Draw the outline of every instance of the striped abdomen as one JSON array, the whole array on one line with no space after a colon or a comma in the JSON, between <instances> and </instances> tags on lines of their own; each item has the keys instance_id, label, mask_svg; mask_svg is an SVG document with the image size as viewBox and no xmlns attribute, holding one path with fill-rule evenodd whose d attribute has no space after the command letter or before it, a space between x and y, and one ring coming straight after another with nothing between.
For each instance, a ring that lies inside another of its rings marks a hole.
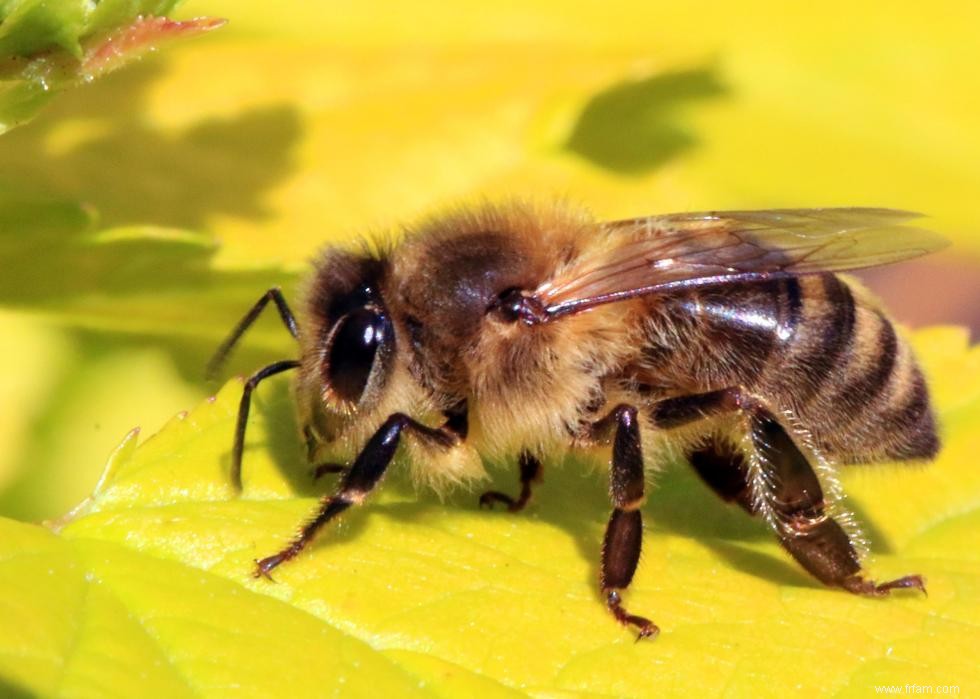
<instances>
[{"instance_id":1,"label":"striped abdomen","mask_svg":"<svg viewBox=\"0 0 980 699\"><path fill-rule=\"evenodd\" d=\"M769 282L721 286L662 301L652 312L651 339L645 357L647 373L689 390L704 391L738 385L767 401L775 411L791 410L828 454L844 462L869 462L896 459L925 459L934 456L939 447L926 384L906 341L897 335L890 319L859 289L830 273Z\"/></svg>"}]
</instances>

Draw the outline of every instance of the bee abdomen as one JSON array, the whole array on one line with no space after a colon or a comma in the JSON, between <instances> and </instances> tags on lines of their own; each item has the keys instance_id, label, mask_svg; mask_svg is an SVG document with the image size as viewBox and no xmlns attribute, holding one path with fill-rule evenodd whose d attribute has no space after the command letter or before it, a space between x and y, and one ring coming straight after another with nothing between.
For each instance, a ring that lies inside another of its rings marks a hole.
<instances>
[{"instance_id":1,"label":"bee abdomen","mask_svg":"<svg viewBox=\"0 0 980 699\"><path fill-rule=\"evenodd\" d=\"M828 385L832 385L840 372L853 358L855 337L859 330L859 316L854 297L846 283L833 274L825 274L800 280L802 286L804 303L804 332L794 336L795 353L794 364L800 368L795 383L795 402L804 403L825 390Z\"/></svg>"},{"instance_id":2,"label":"bee abdomen","mask_svg":"<svg viewBox=\"0 0 980 699\"><path fill-rule=\"evenodd\" d=\"M641 380L651 385L664 387L674 395L709 392L739 386L767 402L775 409L792 411L828 455L842 462L869 462L931 458L938 449L938 441L926 384L908 344L897 334L891 320L845 280L830 273L734 285L662 299L651 314L653 328L642 354Z\"/></svg>"},{"instance_id":3,"label":"bee abdomen","mask_svg":"<svg viewBox=\"0 0 980 699\"><path fill-rule=\"evenodd\" d=\"M938 453L940 445L935 422L924 377L919 369L915 366L908 395L890 408L887 414L890 420L896 427L896 434L900 438L889 450L888 457L900 460L932 459Z\"/></svg>"},{"instance_id":4,"label":"bee abdomen","mask_svg":"<svg viewBox=\"0 0 980 699\"><path fill-rule=\"evenodd\" d=\"M892 323L886 315L853 294L844 280L829 274L804 279L804 328L787 354L787 364L777 383L785 404L794 408L816 434L827 451L844 461L864 462L931 458L938 449L938 440L925 381L907 342L898 336Z\"/></svg>"}]
</instances>

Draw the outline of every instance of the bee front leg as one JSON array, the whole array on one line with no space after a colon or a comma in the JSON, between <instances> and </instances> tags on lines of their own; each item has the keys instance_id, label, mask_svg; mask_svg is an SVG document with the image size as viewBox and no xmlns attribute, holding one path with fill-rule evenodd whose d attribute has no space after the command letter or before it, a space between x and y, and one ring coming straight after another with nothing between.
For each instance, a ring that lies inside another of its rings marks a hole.
<instances>
[{"instance_id":1,"label":"bee front leg","mask_svg":"<svg viewBox=\"0 0 980 699\"><path fill-rule=\"evenodd\" d=\"M337 490L333 495L323 498L319 507L288 546L277 553L256 562L255 577L270 577L270 573L274 568L298 555L313 539L318 531L328 522L353 505L361 503L380 481L393 458L404 430L410 430L419 438L445 448L453 447L460 439L457 433L444 427L436 429L430 428L401 413L397 413L390 416L372 436L358 455L350 469L345 472Z\"/></svg>"},{"instance_id":2,"label":"bee front leg","mask_svg":"<svg viewBox=\"0 0 980 699\"><path fill-rule=\"evenodd\" d=\"M531 485L541 480L542 467L540 461L529 453L525 452L520 455L520 476L521 492L517 499L498 491L486 491L479 498L479 506L492 507L495 502L501 502L506 504L508 511L516 513L524 509L531 497L532 493Z\"/></svg>"},{"instance_id":3,"label":"bee front leg","mask_svg":"<svg viewBox=\"0 0 980 699\"><path fill-rule=\"evenodd\" d=\"M638 639L657 635L660 629L651 621L643 617L631 614L622 605L621 592L629 586L635 573L641 553L642 537L642 518L640 510L644 499L644 473L637 408L626 405L618 405L608 415L592 425L591 431L593 439L599 439L614 429L610 482L610 495L614 508L606 529L602 549L600 584L608 608L619 622L638 629Z\"/></svg>"},{"instance_id":4,"label":"bee front leg","mask_svg":"<svg viewBox=\"0 0 980 699\"><path fill-rule=\"evenodd\" d=\"M274 375L287 371L298 368L300 363L294 360L282 360L269 365L254 373L245 383L239 406L232 446L230 475L233 486L239 494L242 489L242 482L241 471L244 448L245 436L250 409L252 393L260 382Z\"/></svg>"},{"instance_id":5,"label":"bee front leg","mask_svg":"<svg viewBox=\"0 0 980 699\"><path fill-rule=\"evenodd\" d=\"M285 327L294 339L298 338L299 331L295 317L278 287L270 289L260 298L240 321L219 347L208 363L205 374L208 381L214 378L232 350L246 332L257 319L270 301L274 303ZM245 384L239 408L232 450L231 479L233 485L238 492L242 491L241 466L245 436L252 392L261 381L276 374L299 367L300 362L292 360L283 360L264 367L251 376Z\"/></svg>"}]
</instances>

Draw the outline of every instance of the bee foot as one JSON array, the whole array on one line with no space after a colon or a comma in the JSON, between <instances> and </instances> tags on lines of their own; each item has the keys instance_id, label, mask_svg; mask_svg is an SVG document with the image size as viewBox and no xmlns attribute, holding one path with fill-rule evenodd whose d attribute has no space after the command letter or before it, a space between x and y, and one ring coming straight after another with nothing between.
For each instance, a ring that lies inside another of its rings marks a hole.
<instances>
[{"instance_id":1,"label":"bee foot","mask_svg":"<svg viewBox=\"0 0 980 699\"><path fill-rule=\"evenodd\" d=\"M881 597L889 595L892 590L899 589L916 589L927 595L924 579L921 575L909 575L894 580L878 583L856 576L846 579L843 583L843 587L852 593L875 597Z\"/></svg>"},{"instance_id":2,"label":"bee foot","mask_svg":"<svg viewBox=\"0 0 980 699\"><path fill-rule=\"evenodd\" d=\"M253 578L264 578L272 582L276 582L269 573L275 568L289 558L281 553L280 553L275 555L258 560L255 560L256 567L253 573Z\"/></svg>"},{"instance_id":3,"label":"bee foot","mask_svg":"<svg viewBox=\"0 0 980 699\"><path fill-rule=\"evenodd\" d=\"M339 473L344 473L348 468L342 464L334 463L326 463L315 466L311 471L312 480L316 481L326 474Z\"/></svg>"},{"instance_id":4,"label":"bee foot","mask_svg":"<svg viewBox=\"0 0 980 699\"><path fill-rule=\"evenodd\" d=\"M515 499L508 495L497 491L487 491L482 494L479 499L479 505L481 508L486 507L492 509L495 502L499 502L504 503L507 507L508 511L513 512L521 511L526 503Z\"/></svg>"},{"instance_id":5,"label":"bee foot","mask_svg":"<svg viewBox=\"0 0 980 699\"><path fill-rule=\"evenodd\" d=\"M640 616L628 613L622 606L620 595L616 590L611 590L607 596L607 606L619 622L626 626L631 626L637 629L637 634L636 643L645 638L655 638L659 633L659 628L650 620Z\"/></svg>"}]
</instances>

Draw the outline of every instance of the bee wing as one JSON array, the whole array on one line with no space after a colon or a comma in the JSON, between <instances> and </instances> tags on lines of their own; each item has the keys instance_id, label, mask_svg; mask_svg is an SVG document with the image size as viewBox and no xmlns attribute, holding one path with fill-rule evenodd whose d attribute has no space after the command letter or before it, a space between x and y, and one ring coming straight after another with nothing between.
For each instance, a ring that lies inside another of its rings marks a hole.
<instances>
[{"instance_id":1,"label":"bee wing","mask_svg":"<svg viewBox=\"0 0 980 699\"><path fill-rule=\"evenodd\" d=\"M942 248L948 243L938 234L906 224L921 214L877 207L680 213L603 223L597 228L611 241L578 259L534 291L535 302L552 318L605 303L677 289L730 282L765 280L805 274L859 269L917 257Z\"/></svg>"}]
</instances>

